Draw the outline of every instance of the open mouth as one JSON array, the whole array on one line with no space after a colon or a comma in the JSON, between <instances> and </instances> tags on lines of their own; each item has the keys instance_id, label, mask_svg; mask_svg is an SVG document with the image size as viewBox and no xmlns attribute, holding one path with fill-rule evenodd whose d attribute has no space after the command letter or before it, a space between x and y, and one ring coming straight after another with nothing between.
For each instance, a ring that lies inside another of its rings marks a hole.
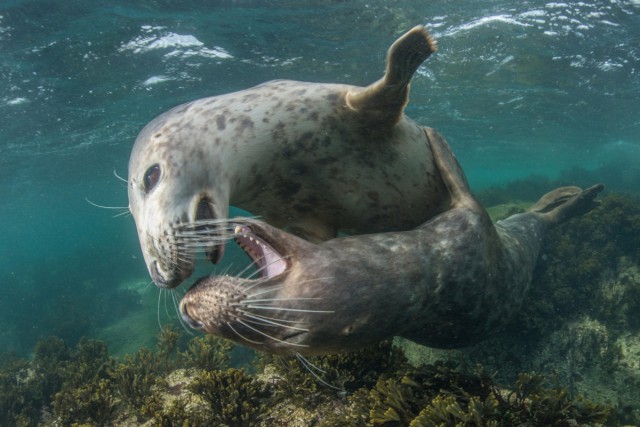
<instances>
[{"instance_id":1,"label":"open mouth","mask_svg":"<svg viewBox=\"0 0 640 427\"><path fill-rule=\"evenodd\" d=\"M287 267L287 263L284 257L277 252L266 240L255 234L249 226L243 225L237 225L234 230L236 242L239 246L250 258L253 262L260 278L270 278L283 274Z\"/></svg>"},{"instance_id":2,"label":"open mouth","mask_svg":"<svg viewBox=\"0 0 640 427\"><path fill-rule=\"evenodd\" d=\"M224 252L224 244L221 244L214 247L210 250L206 252L206 257L214 264L218 264L221 260L223 256Z\"/></svg>"}]
</instances>

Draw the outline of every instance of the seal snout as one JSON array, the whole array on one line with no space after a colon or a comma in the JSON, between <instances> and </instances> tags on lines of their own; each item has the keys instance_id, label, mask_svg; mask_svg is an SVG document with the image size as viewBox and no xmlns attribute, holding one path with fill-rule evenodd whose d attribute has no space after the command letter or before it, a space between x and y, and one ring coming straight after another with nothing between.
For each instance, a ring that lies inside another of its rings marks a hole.
<instances>
[{"instance_id":1,"label":"seal snout","mask_svg":"<svg viewBox=\"0 0 640 427\"><path fill-rule=\"evenodd\" d=\"M148 269L153 281L157 287L161 288L172 289L176 287L183 281L183 277L176 277L171 280L167 280L162 274L159 268L157 259L150 263Z\"/></svg>"}]
</instances>

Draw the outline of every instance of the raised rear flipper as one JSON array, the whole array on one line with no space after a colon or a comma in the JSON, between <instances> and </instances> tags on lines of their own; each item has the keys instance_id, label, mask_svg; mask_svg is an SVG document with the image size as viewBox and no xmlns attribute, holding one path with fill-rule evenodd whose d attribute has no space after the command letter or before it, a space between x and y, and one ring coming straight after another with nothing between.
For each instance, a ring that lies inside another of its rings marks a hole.
<instances>
[{"instance_id":1,"label":"raised rear flipper","mask_svg":"<svg viewBox=\"0 0 640 427\"><path fill-rule=\"evenodd\" d=\"M436 51L436 44L434 40L423 26L416 26L396 41L389 49L387 53L387 63L385 75L381 79L362 89L352 89L346 95L346 101L348 106L366 116L367 120L375 120L381 125L387 125L394 124L399 120L408 101L409 85L412 77L417 69L430 55Z\"/></svg>"}]
</instances>

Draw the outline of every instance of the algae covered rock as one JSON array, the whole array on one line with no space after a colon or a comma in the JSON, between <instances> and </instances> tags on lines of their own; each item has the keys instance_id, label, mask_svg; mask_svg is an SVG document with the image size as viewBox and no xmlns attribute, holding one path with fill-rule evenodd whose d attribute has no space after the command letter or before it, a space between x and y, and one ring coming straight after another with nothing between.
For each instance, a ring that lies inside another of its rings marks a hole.
<instances>
[{"instance_id":1,"label":"algae covered rock","mask_svg":"<svg viewBox=\"0 0 640 427\"><path fill-rule=\"evenodd\" d=\"M101 343L87 342L73 351L56 339L39 346L40 361L50 348L53 356L46 368L57 374L50 378L61 382L48 397L27 393L27 389L10 387L19 377L23 387L34 386L34 391L42 391L42 381L30 382L37 377L36 361L12 360L4 363L0 372L1 409L8 425L61 425L165 426L182 425L259 426L393 426L408 425L415 426L447 424L456 425L504 425L546 422L559 424L576 421L589 426L607 417L608 407L573 398L563 388L549 387L537 375L522 376L510 392L499 388L486 370L476 367L470 370L461 369L450 363L438 363L414 368L409 365L400 350L389 343L351 354L318 357L303 362L295 359L280 361L263 357L256 373L236 368L206 370L188 367L166 369L166 354L143 349L120 360L110 358ZM5 392L21 392L18 400L7 400ZM173 363L181 364L179 345Z\"/></svg>"},{"instance_id":2,"label":"algae covered rock","mask_svg":"<svg viewBox=\"0 0 640 427\"><path fill-rule=\"evenodd\" d=\"M611 194L591 213L552 230L545 243L534 277L528 298L518 314L503 332L469 348L448 351L424 348L403 340L395 340L403 348L413 364L433 363L439 360L454 361L464 368L480 363L496 374L495 380L504 386L517 380L519 372L542 372L567 389L570 397L580 395L616 408L611 423L640 425L640 372L638 368L640 333L640 201L631 197Z\"/></svg>"},{"instance_id":3,"label":"algae covered rock","mask_svg":"<svg viewBox=\"0 0 640 427\"><path fill-rule=\"evenodd\" d=\"M255 424L266 410L265 400L272 394L268 385L262 383L241 369L231 368L225 371L204 371L190 384L189 390L203 398L208 404L212 415L213 421L222 425L235 426L242 426Z\"/></svg>"}]
</instances>

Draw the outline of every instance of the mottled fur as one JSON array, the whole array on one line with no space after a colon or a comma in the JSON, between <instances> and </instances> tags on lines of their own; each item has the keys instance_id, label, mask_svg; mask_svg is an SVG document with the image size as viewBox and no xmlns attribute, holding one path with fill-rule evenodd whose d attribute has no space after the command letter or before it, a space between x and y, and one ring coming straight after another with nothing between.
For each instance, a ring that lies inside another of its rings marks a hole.
<instances>
[{"instance_id":1,"label":"mottled fur","mask_svg":"<svg viewBox=\"0 0 640 427\"><path fill-rule=\"evenodd\" d=\"M520 307L527 293L542 241L548 228L571 217L585 213L595 206L594 198L603 188L600 184L584 191L576 187L564 187L547 194L529 212L512 216L495 224L470 192L463 173L444 139L432 129L425 129L439 173L443 178L451 198L451 207L412 231L375 234L333 239L320 244L310 243L260 221L244 220L237 222L251 229L251 234L265 242L284 258L288 266L282 274L254 280L227 276L204 278L185 294L180 306L184 318L192 325L261 350L277 353L323 354L354 350L396 335L430 346L448 348L465 346L486 338L505 324Z\"/></svg>"},{"instance_id":2,"label":"mottled fur","mask_svg":"<svg viewBox=\"0 0 640 427\"><path fill-rule=\"evenodd\" d=\"M334 237L338 231L355 234L410 229L445 209L449 203L448 194L434 165L428 142L421 128L403 114L411 77L417 68L435 49L435 43L423 27L415 27L392 45L388 54L387 72L382 79L365 88L338 84L322 84L280 80L269 82L243 91L202 99L176 107L150 122L140 133L133 148L129 165L129 201L147 266L156 284L162 287L176 287L193 272L193 253L181 251L179 227L197 222L199 208L203 203L209 207L209 219L221 220L227 218L229 204L242 208L311 241L321 241ZM153 191L145 191L144 175L153 164L161 168L160 179Z\"/></svg>"}]
</instances>

